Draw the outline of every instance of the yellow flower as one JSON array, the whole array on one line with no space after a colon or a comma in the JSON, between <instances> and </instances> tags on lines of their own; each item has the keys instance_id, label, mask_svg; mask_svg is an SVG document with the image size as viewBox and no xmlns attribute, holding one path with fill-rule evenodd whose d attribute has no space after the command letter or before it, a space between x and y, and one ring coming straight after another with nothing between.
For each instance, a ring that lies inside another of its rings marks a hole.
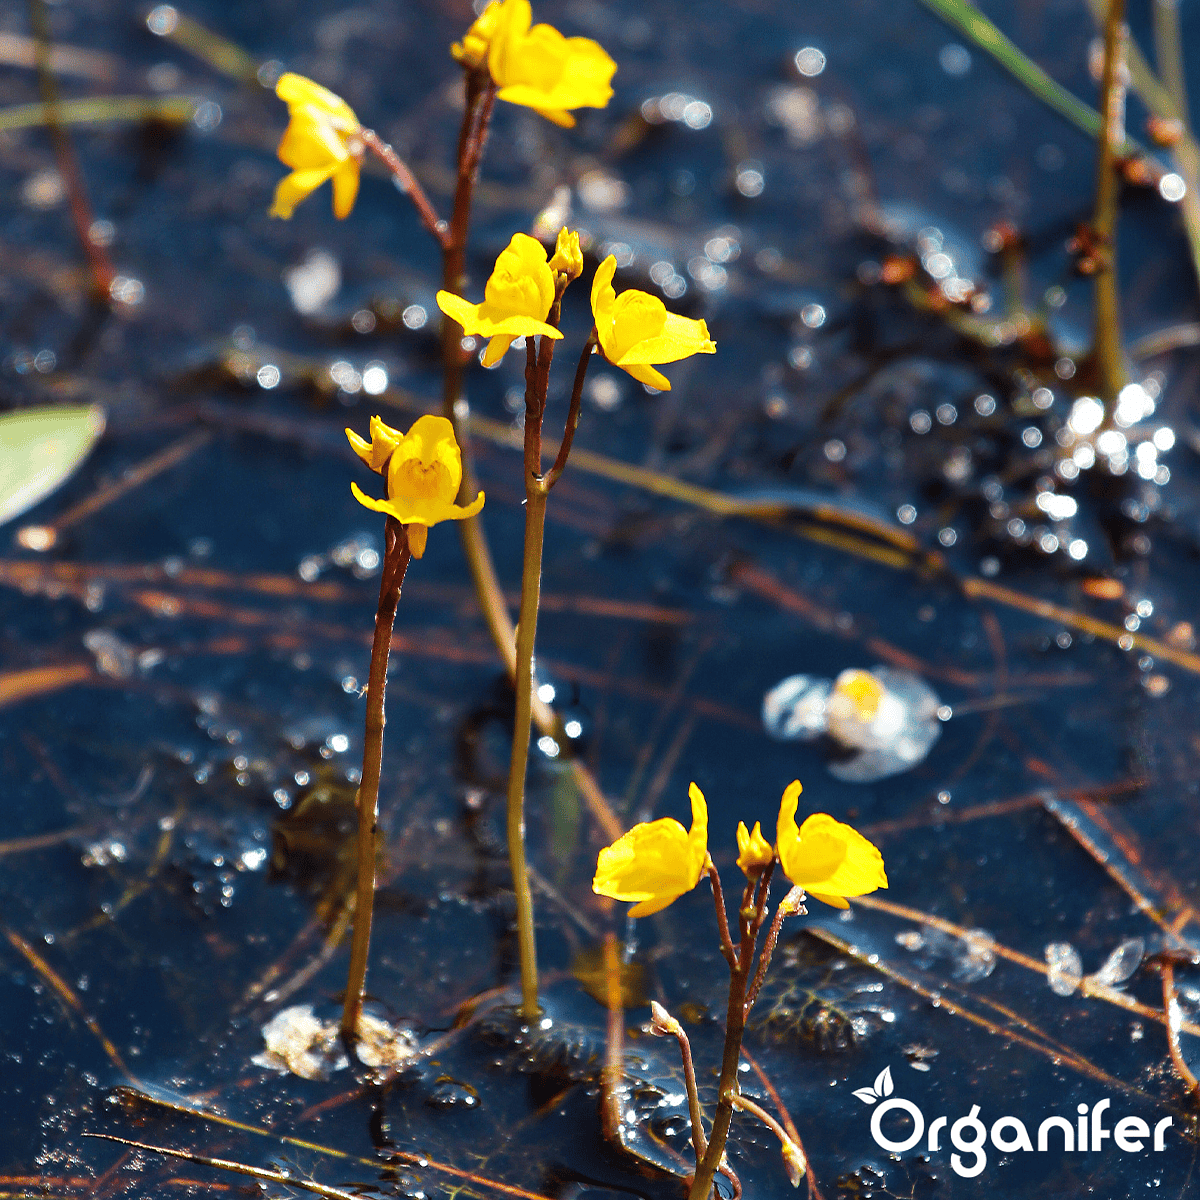
<instances>
[{"instance_id":1,"label":"yellow flower","mask_svg":"<svg viewBox=\"0 0 1200 1200\"><path fill-rule=\"evenodd\" d=\"M493 272L485 286L485 301L477 306L448 291L437 291L436 300L441 311L462 326L465 334L490 337L482 362L489 367L500 360L516 337L540 334L559 340L563 334L545 322L555 298L555 285L544 248L536 239L518 232L497 259Z\"/></svg>"},{"instance_id":2,"label":"yellow flower","mask_svg":"<svg viewBox=\"0 0 1200 1200\"><path fill-rule=\"evenodd\" d=\"M616 297L612 282L616 267L616 258L610 255L597 268L592 287L591 302L600 348L610 363L623 369L636 379L660 390L670 390L671 383L651 365L677 361L697 353L715 353L715 344L710 338L705 322L693 320L668 312L661 300L643 291L629 290Z\"/></svg>"},{"instance_id":3,"label":"yellow flower","mask_svg":"<svg viewBox=\"0 0 1200 1200\"><path fill-rule=\"evenodd\" d=\"M500 3L489 3L465 34L462 43L454 43L451 47L451 55L466 68L475 69L479 67L486 61L490 44L500 20L504 6Z\"/></svg>"},{"instance_id":4,"label":"yellow flower","mask_svg":"<svg viewBox=\"0 0 1200 1200\"><path fill-rule=\"evenodd\" d=\"M290 120L279 147L278 155L282 162L293 169L277 186L270 214L289 219L297 204L329 179L333 180L333 210L339 220L350 213L358 192L360 164L363 148L358 136L361 126L354 112L340 97L309 79L294 73L284 73L276 83L276 93L288 106Z\"/></svg>"},{"instance_id":5,"label":"yellow flower","mask_svg":"<svg viewBox=\"0 0 1200 1200\"><path fill-rule=\"evenodd\" d=\"M560 231L557 238L555 252L548 262L548 266L552 273L565 275L568 283L578 278L583 270L583 258L577 231L570 231L564 226Z\"/></svg>"},{"instance_id":6,"label":"yellow flower","mask_svg":"<svg viewBox=\"0 0 1200 1200\"><path fill-rule=\"evenodd\" d=\"M845 897L863 895L888 885L881 853L873 844L851 827L823 813L810 815L797 829L795 815L802 788L799 781L794 781L783 793L777 827L777 845L782 868L790 880L815 899L839 908L849 908Z\"/></svg>"},{"instance_id":7,"label":"yellow flower","mask_svg":"<svg viewBox=\"0 0 1200 1200\"><path fill-rule=\"evenodd\" d=\"M739 855L736 861L738 866L748 878L755 878L775 857L774 847L769 844L762 835L760 822L756 822L752 833L748 832L744 822L739 822L736 833Z\"/></svg>"},{"instance_id":8,"label":"yellow flower","mask_svg":"<svg viewBox=\"0 0 1200 1200\"><path fill-rule=\"evenodd\" d=\"M613 94L610 81L617 67L609 55L593 40L580 37L566 38L552 26L541 24L531 27L532 13L529 0L499 0L490 4L469 29L462 42L451 47L452 55L469 68L479 67L485 57L500 100L532 108L556 124L572 127L576 122L567 110L582 107L604 107Z\"/></svg>"},{"instance_id":9,"label":"yellow flower","mask_svg":"<svg viewBox=\"0 0 1200 1200\"><path fill-rule=\"evenodd\" d=\"M595 893L619 900L639 902L629 912L630 916L639 917L658 912L698 884L707 864L707 810L705 797L693 782L689 790L692 809L692 827L689 833L672 817L636 825L610 846L600 851L592 887Z\"/></svg>"},{"instance_id":10,"label":"yellow flower","mask_svg":"<svg viewBox=\"0 0 1200 1200\"><path fill-rule=\"evenodd\" d=\"M484 503L484 493L480 492L474 502L464 507L454 503L462 478L461 455L451 422L443 417L427 415L417 419L406 435L390 427L377 416L370 420L371 441L367 442L348 428L346 433L353 449L373 471L387 475L388 500L375 500L363 494L356 484L350 484L355 498L366 507L393 516L406 527L412 557L419 558L424 554L429 526L444 520L461 520L479 513Z\"/></svg>"}]
</instances>

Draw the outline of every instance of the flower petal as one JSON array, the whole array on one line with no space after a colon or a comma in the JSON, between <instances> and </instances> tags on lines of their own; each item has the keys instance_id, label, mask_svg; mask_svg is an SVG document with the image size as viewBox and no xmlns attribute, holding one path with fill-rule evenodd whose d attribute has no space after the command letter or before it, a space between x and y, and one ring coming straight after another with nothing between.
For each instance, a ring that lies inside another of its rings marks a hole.
<instances>
[{"instance_id":1,"label":"flower petal","mask_svg":"<svg viewBox=\"0 0 1200 1200\"><path fill-rule=\"evenodd\" d=\"M295 171L278 182L269 215L289 220L298 204L330 178L336 168L336 164L329 167Z\"/></svg>"},{"instance_id":2,"label":"flower petal","mask_svg":"<svg viewBox=\"0 0 1200 1200\"><path fill-rule=\"evenodd\" d=\"M428 526L414 522L406 525L406 534L410 551L412 557L418 559L422 558L426 547L428 532Z\"/></svg>"},{"instance_id":3,"label":"flower petal","mask_svg":"<svg viewBox=\"0 0 1200 1200\"><path fill-rule=\"evenodd\" d=\"M353 207L359 188L359 164L355 159L350 159L337 169L333 175L333 210L336 218L343 219L349 215Z\"/></svg>"},{"instance_id":4,"label":"flower petal","mask_svg":"<svg viewBox=\"0 0 1200 1200\"><path fill-rule=\"evenodd\" d=\"M650 363L659 364L674 362L698 353L715 353L716 347L709 335L706 324L703 320L693 320L668 312L665 323L659 336L644 339L636 343L627 350L615 364L619 366Z\"/></svg>"},{"instance_id":5,"label":"flower petal","mask_svg":"<svg viewBox=\"0 0 1200 1200\"><path fill-rule=\"evenodd\" d=\"M610 254L598 266L594 275L590 297L593 314L602 350L606 341L611 336L612 312L616 297L612 284L617 264L614 256Z\"/></svg>"},{"instance_id":6,"label":"flower petal","mask_svg":"<svg viewBox=\"0 0 1200 1200\"><path fill-rule=\"evenodd\" d=\"M316 107L328 116L341 120L353 127L359 126L358 119L348 104L339 96L308 78L292 72L287 72L280 76L275 87L276 95L287 103L290 110L293 106L310 105Z\"/></svg>"},{"instance_id":7,"label":"flower petal","mask_svg":"<svg viewBox=\"0 0 1200 1200\"><path fill-rule=\"evenodd\" d=\"M660 391L671 391L671 382L653 367L648 365L635 365L629 366L622 364L616 364L637 380L642 383L655 388Z\"/></svg>"},{"instance_id":8,"label":"flower petal","mask_svg":"<svg viewBox=\"0 0 1200 1200\"><path fill-rule=\"evenodd\" d=\"M651 915L666 908L684 893L678 893L670 895L657 897L637 904L627 912L627 916L635 918Z\"/></svg>"}]
</instances>

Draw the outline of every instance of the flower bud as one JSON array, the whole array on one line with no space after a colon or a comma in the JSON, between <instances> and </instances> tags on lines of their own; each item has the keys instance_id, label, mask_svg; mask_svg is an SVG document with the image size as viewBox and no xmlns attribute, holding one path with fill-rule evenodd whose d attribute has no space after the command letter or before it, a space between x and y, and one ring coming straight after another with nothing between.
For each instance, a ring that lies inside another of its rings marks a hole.
<instances>
[{"instance_id":1,"label":"flower bud","mask_svg":"<svg viewBox=\"0 0 1200 1200\"><path fill-rule=\"evenodd\" d=\"M569 230L564 226L558 234L555 251L548 264L550 271L565 276L568 283L579 277L583 268L583 257L581 252L578 232Z\"/></svg>"},{"instance_id":2,"label":"flower bud","mask_svg":"<svg viewBox=\"0 0 1200 1200\"><path fill-rule=\"evenodd\" d=\"M807 1165L805 1157L799 1146L789 1138L781 1143L782 1154L792 1188L798 1188L807 1170Z\"/></svg>"},{"instance_id":3,"label":"flower bud","mask_svg":"<svg viewBox=\"0 0 1200 1200\"><path fill-rule=\"evenodd\" d=\"M682 1031L681 1027L676 1019L672 1017L666 1009L656 1001L651 1000L651 1007L652 1017L650 1031L654 1036L678 1036Z\"/></svg>"}]
</instances>

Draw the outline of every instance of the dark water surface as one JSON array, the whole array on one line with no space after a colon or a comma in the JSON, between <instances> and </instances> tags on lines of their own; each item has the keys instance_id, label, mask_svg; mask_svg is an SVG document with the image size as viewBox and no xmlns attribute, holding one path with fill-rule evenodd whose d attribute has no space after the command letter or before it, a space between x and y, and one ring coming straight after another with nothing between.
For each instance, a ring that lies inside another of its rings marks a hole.
<instances>
[{"instance_id":1,"label":"dark water surface","mask_svg":"<svg viewBox=\"0 0 1200 1200\"><path fill-rule=\"evenodd\" d=\"M1073 275L1064 242L1091 210L1094 146L914 3L539 3L535 16L601 41L619 62L614 101L566 134L526 110L499 105L476 209L472 297L507 238L570 186L574 223L632 262L617 284L665 289L681 312L708 320L719 353L666 368L675 388L655 397L609 366L594 369L576 446L720 492L788 501L783 520L726 519L573 464L550 502L539 663L581 728L580 749L624 822L686 813L689 780L709 797L712 854L733 887L736 821L773 823L781 790L799 776L808 806L856 822L884 851L892 903L793 921L746 1040L802 1135L821 1196L1186 1196L1195 1192L1195 1105L1169 1060L1157 953L1200 948L1199 661L1192 654L1200 515L1195 351L1132 364L1158 401L1140 429L1174 432L1148 471L1055 473L1056 437L1082 388L1054 373L1055 359L1087 348L1091 288ZM0 405L103 402L110 426L91 458L57 495L4 530L0 579L0 744L4 829L0 1191L24 1195L215 1195L253 1182L82 1137L98 1131L301 1174L366 1194L499 1196L487 1179L544 1195L679 1194L687 1118L674 1048L638 1035L649 1009L629 1008L627 1138L658 1171L603 1143L596 1109L607 1013L572 977L610 925L589 889L600 834L558 759L533 751L528 822L549 1028L523 1035L501 1011L488 1013L372 1098L343 1070L312 1081L254 1066L266 1022L292 1004L333 1018L346 971L339 931L382 524L350 497L358 471L340 429L434 405L440 389L431 305L441 266L413 214L380 173L367 172L353 217L336 223L323 191L285 222L267 219L285 110L267 89L235 82L146 28L142 9L87 0L49 9L57 39L110 56L60 81L65 96L176 92L211 102L189 128L94 126L73 133L96 217L112 222L111 259L145 294L124 316L92 310L44 129L0 138ZM441 525L410 572L397 623L381 801L388 842L368 984L382 1014L431 1042L469 998L516 982L502 810L511 701L474 602L454 528ZM467 4L274 4L189 7L186 13L250 53L327 83L413 162L439 208L447 209L459 72L445 50L471 19ZM763 693L785 675L886 662L918 670L955 712L923 765L874 785L837 782L821 745L770 741L758 717ZM925 1117L1042 1120L1111 1099L1106 1121L1173 1118L1162 1149L988 1153L982 1175L957 1175L948 1136L892 1156L870 1138L870 1109L855 1096L884 1071ZM1003 219L1023 232L1022 285L1032 307L1053 287L1051 352L985 347L875 279L887 256L943 253L1005 305L982 235ZM643 987L686 1021L710 1102L720 1053L723 968L705 887L635 930ZM1176 211L1151 191L1126 192L1120 241L1129 339L1197 318L1195 282ZM1094 30L1083 4L984 5L991 17L1065 85L1094 102L1085 56ZM475 446L498 573L515 590L520 570L519 456L482 436ZM1047 945L1069 943L1089 975L1124 941L1141 938L1148 961L1106 995L1057 994L1041 970ZM183 439L176 464L65 530L40 556L13 540ZM739 1117L730 1154L749 1197L789 1193L773 1136ZM474 414L511 425L522 376L517 354L467 380ZM811 514L814 495L874 515L930 553L912 554ZM341 277L324 309L298 313L283 277L301 264ZM1175 967L1178 1020L1200 1024L1200 970ZM565 361L587 332L586 289L565 303ZM1047 477L1079 510L1057 526L1035 508ZM32 70L3 67L3 104L38 98ZM135 1091L231 1117L264 1136L133 1099ZM560 427L570 376L564 361L552 381L548 432ZM821 74L796 73L802 47L828 57ZM0 15L4 33L29 33L19 5ZM1183 1031L1182 1054L1200 1070L1200 1041ZM744 1090L770 1103L753 1072Z\"/></svg>"}]
</instances>

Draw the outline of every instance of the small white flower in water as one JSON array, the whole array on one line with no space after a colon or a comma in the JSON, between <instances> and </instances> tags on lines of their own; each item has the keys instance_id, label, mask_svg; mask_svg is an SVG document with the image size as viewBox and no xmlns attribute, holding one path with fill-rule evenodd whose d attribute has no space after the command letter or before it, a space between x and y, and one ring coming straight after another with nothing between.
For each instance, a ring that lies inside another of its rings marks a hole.
<instances>
[{"instance_id":1,"label":"small white flower in water","mask_svg":"<svg viewBox=\"0 0 1200 1200\"><path fill-rule=\"evenodd\" d=\"M911 672L880 666L868 671L854 668L842 672L835 681L801 674L784 679L764 696L762 715L767 734L781 740L812 740L824 733L842 749L852 752L849 757L831 761L828 768L835 777L848 782L872 782L907 770L923 761L940 735L939 698L925 682Z\"/></svg>"}]
</instances>

